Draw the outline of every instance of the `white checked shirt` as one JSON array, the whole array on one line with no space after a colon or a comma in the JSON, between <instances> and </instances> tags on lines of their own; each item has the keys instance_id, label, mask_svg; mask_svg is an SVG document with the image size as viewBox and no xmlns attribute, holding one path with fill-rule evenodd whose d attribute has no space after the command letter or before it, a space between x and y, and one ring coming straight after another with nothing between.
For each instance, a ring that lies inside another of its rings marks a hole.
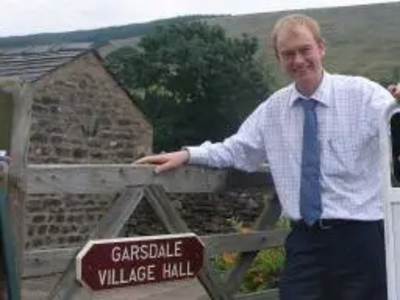
<instances>
[{"instance_id":1,"label":"white checked shirt","mask_svg":"<svg viewBox=\"0 0 400 300\"><path fill-rule=\"evenodd\" d=\"M318 121L321 162L321 186L323 211L322 218L352 219L359 220L375 220L384 218L381 191L383 184L383 175L381 171L379 145L379 122L386 106L395 101L387 90L366 78L331 74L325 73L320 86L310 98L317 100L318 104L316 110ZM236 134L219 143L206 142L197 147L187 147L190 154L190 164L203 165L220 168L232 167L246 171L255 171L264 163L268 164L273 177L276 189L282 205L284 215L294 220L300 219L299 202L301 153L302 149L303 111L297 99L302 96L292 84L276 92L260 105L245 121Z\"/></svg>"}]
</instances>

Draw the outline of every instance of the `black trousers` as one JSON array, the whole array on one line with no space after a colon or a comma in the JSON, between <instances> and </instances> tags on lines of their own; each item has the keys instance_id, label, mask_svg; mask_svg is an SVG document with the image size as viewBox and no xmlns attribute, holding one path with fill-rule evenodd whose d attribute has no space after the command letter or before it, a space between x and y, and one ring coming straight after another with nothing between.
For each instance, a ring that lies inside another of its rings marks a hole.
<instances>
[{"instance_id":1,"label":"black trousers","mask_svg":"<svg viewBox=\"0 0 400 300\"><path fill-rule=\"evenodd\" d=\"M317 226L311 228L304 224L294 225L286 240L285 246L286 252L286 264L280 282L280 300L387 300L386 270L384 232L384 226L382 221L363 222L359 221L350 221L333 225L332 227L323 229Z\"/></svg>"}]
</instances>

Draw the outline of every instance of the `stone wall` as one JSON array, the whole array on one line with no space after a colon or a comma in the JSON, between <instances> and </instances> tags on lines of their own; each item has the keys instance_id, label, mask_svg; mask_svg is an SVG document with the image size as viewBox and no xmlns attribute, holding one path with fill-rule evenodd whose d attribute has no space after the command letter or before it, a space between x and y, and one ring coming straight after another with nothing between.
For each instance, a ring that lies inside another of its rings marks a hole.
<instances>
[{"instance_id":1,"label":"stone wall","mask_svg":"<svg viewBox=\"0 0 400 300\"><path fill-rule=\"evenodd\" d=\"M254 222L260 214L265 205L273 196L273 191L234 191L217 194L169 194L171 200L183 219L188 225L189 229L197 234L202 235L232 232L236 230L234 223L230 220L236 220L248 225ZM124 236L145 235L149 235L167 233L151 208L145 201L137 209L137 210L125 227Z\"/></svg>"},{"instance_id":2,"label":"stone wall","mask_svg":"<svg viewBox=\"0 0 400 300\"><path fill-rule=\"evenodd\" d=\"M36 82L32 114L32 122L28 162L40 164L63 163L130 163L141 156L151 153L152 145L152 128L143 115L132 103L125 91L120 88L93 53L89 53L79 57ZM43 195L41 196L30 196L26 201L26 227L25 242L26 248L60 247L80 243L84 238L85 234L108 208L114 195L95 196Z\"/></svg>"},{"instance_id":3,"label":"stone wall","mask_svg":"<svg viewBox=\"0 0 400 300\"><path fill-rule=\"evenodd\" d=\"M61 199L55 196L42 199L30 200L28 212L28 248L47 248L80 246L86 242L89 232L97 223L112 202L112 198L104 199L95 198L89 199L85 197L65 197ZM247 224L252 223L259 215L265 204L272 196L272 192L261 191L255 192L237 191L220 194L170 194L169 196L174 205L191 230L199 235L232 232L236 230L229 220L234 218ZM126 237L138 235L151 235L167 233L156 215L152 210L149 204L143 199L123 229L122 236Z\"/></svg>"}]
</instances>

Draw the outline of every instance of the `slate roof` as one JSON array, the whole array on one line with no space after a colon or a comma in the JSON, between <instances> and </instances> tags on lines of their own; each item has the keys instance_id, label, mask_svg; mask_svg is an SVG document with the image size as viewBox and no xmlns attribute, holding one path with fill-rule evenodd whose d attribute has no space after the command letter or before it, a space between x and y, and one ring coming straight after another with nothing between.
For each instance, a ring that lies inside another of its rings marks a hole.
<instances>
[{"instance_id":1,"label":"slate roof","mask_svg":"<svg viewBox=\"0 0 400 300\"><path fill-rule=\"evenodd\" d=\"M4 77L15 76L27 81L34 81L46 74L67 63L76 57L92 50L91 43L73 43L71 44L48 45L19 48L8 48L0 49L0 77Z\"/></svg>"}]
</instances>

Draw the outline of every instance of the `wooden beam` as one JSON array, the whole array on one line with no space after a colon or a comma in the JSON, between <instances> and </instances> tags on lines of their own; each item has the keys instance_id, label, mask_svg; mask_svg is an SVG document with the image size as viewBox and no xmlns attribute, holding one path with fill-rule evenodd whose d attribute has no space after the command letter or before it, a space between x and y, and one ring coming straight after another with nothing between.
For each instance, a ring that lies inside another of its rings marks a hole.
<instances>
[{"instance_id":1,"label":"wooden beam","mask_svg":"<svg viewBox=\"0 0 400 300\"><path fill-rule=\"evenodd\" d=\"M143 187L128 188L124 193L122 193L113 205L111 210L101 219L99 224L90 234L89 239L113 238L118 237L123 227L143 197ZM76 277L75 258L78 252L75 252L71 258L67 267L62 276L48 296L47 300L56 300L85 299L88 293L87 289L83 287L77 282Z\"/></svg>"},{"instance_id":2,"label":"wooden beam","mask_svg":"<svg viewBox=\"0 0 400 300\"><path fill-rule=\"evenodd\" d=\"M9 242L14 242L17 272L17 276L21 279L23 270L24 235L25 229L24 219L25 209L25 194L22 188L25 186L24 179L27 155L29 144L29 132L31 124L31 113L33 93L33 89L31 85L27 83L22 83L18 78L0 78L0 88L1 94L10 96L9 101L12 101L12 117L10 118L11 124L11 130L8 141L5 149L12 158L10 166L7 191L8 197L8 212L12 223L10 227L12 231L13 240ZM21 282L19 285L22 286Z\"/></svg>"},{"instance_id":3,"label":"wooden beam","mask_svg":"<svg viewBox=\"0 0 400 300\"><path fill-rule=\"evenodd\" d=\"M31 118L33 98L34 89L32 85L20 82L19 80L3 78L4 79L0 79L0 90L7 93L11 94L13 98L13 109L12 126L11 143L9 151L12 157L11 170L14 176L22 177L23 179L26 165L29 145L29 134L31 126Z\"/></svg>"},{"instance_id":4,"label":"wooden beam","mask_svg":"<svg viewBox=\"0 0 400 300\"><path fill-rule=\"evenodd\" d=\"M248 252L255 251L282 246L287 235L288 231L284 229L277 229L273 230L269 230L257 231L246 233L224 234L200 237L207 247L208 256L215 256L227 252Z\"/></svg>"},{"instance_id":5,"label":"wooden beam","mask_svg":"<svg viewBox=\"0 0 400 300\"><path fill-rule=\"evenodd\" d=\"M153 185L147 188L145 194L147 200L159 217L164 226L166 227L169 233L173 233L190 232L190 230L175 208L162 187ZM226 300L230 300L222 285L219 277L209 264L208 256L205 252L202 270L198 273L198 278L201 283L207 292L211 299Z\"/></svg>"},{"instance_id":6,"label":"wooden beam","mask_svg":"<svg viewBox=\"0 0 400 300\"><path fill-rule=\"evenodd\" d=\"M111 238L118 237L124 227L143 198L145 187L135 187L123 190L123 192L117 195L117 199L115 201L112 205L111 209L106 213L95 228L91 233L88 240Z\"/></svg>"},{"instance_id":7,"label":"wooden beam","mask_svg":"<svg viewBox=\"0 0 400 300\"><path fill-rule=\"evenodd\" d=\"M279 298L279 293L278 289L272 289L270 290L266 290L261 292L246 294L239 295L234 297L235 300L278 300Z\"/></svg>"},{"instance_id":8,"label":"wooden beam","mask_svg":"<svg viewBox=\"0 0 400 300\"><path fill-rule=\"evenodd\" d=\"M167 192L176 193L188 193L219 192L226 189L237 188L263 188L272 186L272 180L269 172L247 173L230 170L220 170L190 166L183 167L160 175L155 174L153 166L134 165L124 164L102 164L82 164L72 165L29 165L27 171L27 192L30 194L44 194L57 193L80 194L100 194L117 192L126 187L133 186L161 185Z\"/></svg>"},{"instance_id":9,"label":"wooden beam","mask_svg":"<svg viewBox=\"0 0 400 300\"><path fill-rule=\"evenodd\" d=\"M74 257L78 252L81 248L52 248L54 249L35 250L27 251L24 256L24 266L22 276L24 278L36 277L52 275L61 273L66 270L68 264Z\"/></svg>"}]
</instances>

